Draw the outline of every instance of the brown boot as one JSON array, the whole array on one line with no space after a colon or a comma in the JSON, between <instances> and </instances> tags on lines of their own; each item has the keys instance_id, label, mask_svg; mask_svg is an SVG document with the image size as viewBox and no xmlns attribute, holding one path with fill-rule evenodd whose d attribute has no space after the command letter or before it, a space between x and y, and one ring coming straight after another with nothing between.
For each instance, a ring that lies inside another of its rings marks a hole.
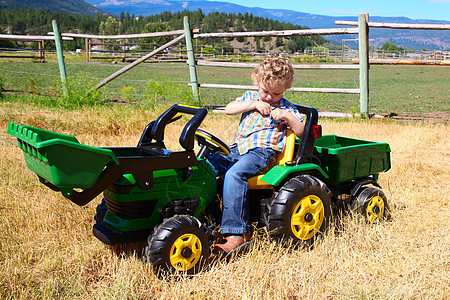
<instances>
[{"instance_id":1,"label":"brown boot","mask_svg":"<svg viewBox=\"0 0 450 300\"><path fill-rule=\"evenodd\" d=\"M242 251L247 249L250 245L251 241L251 235L249 234L246 234L242 235L230 235L226 237L225 238L226 242L222 244L217 244L214 246L213 253L216 254L225 254L227 255L233 253L238 253Z\"/></svg>"}]
</instances>

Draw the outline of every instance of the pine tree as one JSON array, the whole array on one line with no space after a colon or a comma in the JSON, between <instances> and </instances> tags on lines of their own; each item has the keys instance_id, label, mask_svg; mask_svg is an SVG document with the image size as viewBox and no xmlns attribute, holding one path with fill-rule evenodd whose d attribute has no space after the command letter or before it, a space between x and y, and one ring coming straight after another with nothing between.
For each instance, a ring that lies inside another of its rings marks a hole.
<instances>
[{"instance_id":1,"label":"pine tree","mask_svg":"<svg viewBox=\"0 0 450 300\"><path fill-rule=\"evenodd\" d=\"M279 30L285 30L304 29L305 27L266 18L256 17L249 13L228 14L215 12L206 15L201 9L196 11L166 12L145 17L132 15L128 13L121 13L118 18L100 14L93 16L46 10L40 10L20 8L1 8L0 13L0 28L9 29L11 34L22 34L45 35L52 30L51 20L57 20L60 32L75 32L106 35L148 32L149 28L145 29L148 23L164 24L164 30L178 30L183 29L183 17L188 15L191 28L197 28L204 32L244 31ZM284 38L278 37L275 42L275 47L282 47L289 42L285 49L291 51L302 51L305 47L323 44L326 40L318 35L310 37L288 37ZM84 39L75 39L72 43L63 43L68 49L73 50L77 47L84 47ZM224 39L210 39L197 42L200 44L222 44ZM240 42L246 42L246 38L235 38ZM270 44L271 38L264 38L264 42ZM46 43L46 48L53 44ZM261 49L264 45L259 42ZM233 41L230 37L227 41Z\"/></svg>"}]
</instances>

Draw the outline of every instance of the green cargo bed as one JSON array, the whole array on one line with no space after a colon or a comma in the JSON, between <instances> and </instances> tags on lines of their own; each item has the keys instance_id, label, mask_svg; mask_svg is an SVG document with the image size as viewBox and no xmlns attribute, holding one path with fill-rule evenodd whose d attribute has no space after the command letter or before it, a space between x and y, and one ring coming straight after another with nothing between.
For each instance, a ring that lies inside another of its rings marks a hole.
<instances>
[{"instance_id":1,"label":"green cargo bed","mask_svg":"<svg viewBox=\"0 0 450 300\"><path fill-rule=\"evenodd\" d=\"M92 187L96 182L105 167L111 162L119 163L115 154L109 149L104 149L80 144L74 136L57 133L46 130L25 125L18 125L10 122L6 132L16 137L18 141L19 146L23 151L27 166L39 176L60 188L70 190L74 188L87 189Z\"/></svg>"},{"instance_id":2,"label":"green cargo bed","mask_svg":"<svg viewBox=\"0 0 450 300\"><path fill-rule=\"evenodd\" d=\"M329 175L330 179L333 184L340 184L355 179L363 178L372 175L377 177L379 173L389 170L391 166L390 161L390 146L386 143L380 143L350 138L334 135L325 135L315 140L315 155L320 159L322 169Z\"/></svg>"}]
</instances>

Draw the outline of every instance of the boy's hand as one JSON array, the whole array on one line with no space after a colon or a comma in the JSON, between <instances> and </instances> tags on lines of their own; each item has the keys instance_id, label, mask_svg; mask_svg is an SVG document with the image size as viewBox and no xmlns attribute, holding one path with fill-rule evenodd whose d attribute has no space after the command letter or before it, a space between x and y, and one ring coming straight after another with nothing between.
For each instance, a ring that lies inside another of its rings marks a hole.
<instances>
[{"instance_id":1,"label":"boy's hand","mask_svg":"<svg viewBox=\"0 0 450 300\"><path fill-rule=\"evenodd\" d=\"M288 115L286 115L290 113L285 110L278 108L276 108L270 112L270 116L274 119L274 121L284 120L288 120Z\"/></svg>"},{"instance_id":2,"label":"boy's hand","mask_svg":"<svg viewBox=\"0 0 450 300\"><path fill-rule=\"evenodd\" d=\"M275 108L270 114L270 115L275 121L284 120L288 123L290 127L294 132L297 137L301 137L302 133L304 129L304 123L298 119L290 112L279 108Z\"/></svg>"},{"instance_id":3,"label":"boy's hand","mask_svg":"<svg viewBox=\"0 0 450 300\"><path fill-rule=\"evenodd\" d=\"M262 115L270 115L272 112L272 107L268 103L261 101L254 101L255 109L259 111Z\"/></svg>"}]
</instances>

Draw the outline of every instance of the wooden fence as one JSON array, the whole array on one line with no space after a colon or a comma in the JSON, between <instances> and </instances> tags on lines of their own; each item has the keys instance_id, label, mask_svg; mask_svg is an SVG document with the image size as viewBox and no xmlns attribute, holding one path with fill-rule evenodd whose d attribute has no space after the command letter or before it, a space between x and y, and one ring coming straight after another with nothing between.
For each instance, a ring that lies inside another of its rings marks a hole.
<instances>
[{"instance_id":1,"label":"wooden fence","mask_svg":"<svg viewBox=\"0 0 450 300\"><path fill-rule=\"evenodd\" d=\"M360 68L360 111L362 115L368 115L369 95L369 31L369 27L380 28L403 29L439 30L450 30L450 24L405 24L385 23L369 22L369 18L368 14L360 14L358 22L344 21L335 21L336 26L337 25L358 26L359 30L359 61L358 61Z\"/></svg>"},{"instance_id":2,"label":"wooden fence","mask_svg":"<svg viewBox=\"0 0 450 300\"><path fill-rule=\"evenodd\" d=\"M45 58L45 53L47 52L44 48L44 42L47 40L55 40L55 38L51 36L30 36L18 35L0 34L0 40L4 40L26 42L38 42L38 49L14 49L10 50L4 49L7 54L13 52L18 54L16 55L1 54L0 57L5 58L30 58L39 60L41 62L45 62L46 56ZM66 37L65 36L64 40L71 40L74 38ZM37 55L31 55L29 54L36 53L37 51Z\"/></svg>"},{"instance_id":3,"label":"wooden fence","mask_svg":"<svg viewBox=\"0 0 450 300\"><path fill-rule=\"evenodd\" d=\"M170 47L179 43L183 38L186 42L187 63L189 67L191 80L189 84L191 87L195 98L199 100L199 88L255 89L255 86L226 85L203 83L199 83L196 70L197 66L240 67L254 68L254 64L231 63L223 62L218 63L195 59L193 40L201 38L223 38L256 37L299 36L346 34L358 34L358 39L359 57L357 66L351 65L294 65L294 68L323 69L331 68L336 69L347 69L352 70L359 69L359 89L310 88L294 87L291 91L330 93L337 93L360 94L360 112L362 116L369 116L369 27L397 28L420 29L433 29L446 30L450 29L450 25L432 25L426 24L414 25L379 23L368 22L368 15L364 14L360 14L358 18L358 22L352 22L336 21L337 25L357 26L357 29L349 28L339 28L296 30L275 31L243 32L198 33L198 30L191 30L186 16L184 20L184 30L160 33L133 35L111 36L98 36L75 34L62 34L62 36L73 37L108 39L125 39L169 35L179 35L177 38L161 46L150 53L136 60L127 66L113 74L98 84L97 88L101 87L110 81L124 73L139 64ZM89 45L88 39L85 45Z\"/></svg>"},{"instance_id":4,"label":"wooden fence","mask_svg":"<svg viewBox=\"0 0 450 300\"><path fill-rule=\"evenodd\" d=\"M188 19L186 16L184 22L184 30L158 33L131 35L108 36L62 33L61 37L82 38L86 38L86 45L90 45L88 39L127 39L175 35L179 35L177 38L163 45L144 56L137 59L130 64L116 72L100 82L96 88L100 88L112 80L139 64L170 47L174 46L184 39L186 42L186 48L187 62L189 67L191 80L189 84L191 86L195 99L199 100L199 88L218 88L241 89L256 89L256 86L223 85L203 83L199 84L196 71L197 65L205 65L223 67L239 67L254 68L255 64L231 63L224 62L216 63L203 60L198 60L195 58L193 40L200 38L216 38L239 37L255 37L278 36L301 36L320 35L343 34L353 34L358 33L358 29L346 28L298 30L278 31L246 32L214 33L205 33L201 34L196 30L190 30ZM356 94L360 93L360 89L343 89L321 88L305 88L295 87L290 91L309 92L334 93L341 93ZM352 70L359 69L359 66L349 65L334 65L294 65L294 68L323 69L347 69Z\"/></svg>"},{"instance_id":5,"label":"wooden fence","mask_svg":"<svg viewBox=\"0 0 450 300\"><path fill-rule=\"evenodd\" d=\"M198 88L257 89L257 86L226 85L203 83L199 83L196 70L197 66L208 66L242 68L254 68L255 64L224 62L219 63L206 60L200 60L195 58L193 40L201 38L228 38L251 37L305 36L318 35L351 34L359 34L358 42L359 54L358 65L339 65L335 64L327 65L322 64L318 65L293 65L297 69L338 69L359 70L359 89L311 88L293 87L291 91L307 92L360 94L360 111L362 116L369 116L369 27L409 29L442 30L450 30L450 24L400 24L368 22L368 15L362 14L358 16L358 22L336 21L336 25L356 26L359 28L338 28L318 29L252 32L199 33L197 29L191 30L186 16L184 20L184 30L165 32L139 34L117 35L112 36L106 35L93 35L66 33L58 34L53 37L48 36L44 37L18 36L16 40L41 41L52 39L58 44L58 39L85 38L87 60L90 60L91 50L91 44L90 39L109 39L122 40L166 36L176 36L173 40L155 49L149 53L137 59L100 82L96 88L100 88L112 80L139 64L175 45L180 44L183 39L186 43L186 52L191 79L189 84L196 99L199 97ZM8 35L0 35L0 39L6 39L10 40L15 37ZM60 69L65 66L62 57L60 61ZM58 56L63 57L62 51L57 48ZM57 28L53 27L55 32Z\"/></svg>"}]
</instances>

